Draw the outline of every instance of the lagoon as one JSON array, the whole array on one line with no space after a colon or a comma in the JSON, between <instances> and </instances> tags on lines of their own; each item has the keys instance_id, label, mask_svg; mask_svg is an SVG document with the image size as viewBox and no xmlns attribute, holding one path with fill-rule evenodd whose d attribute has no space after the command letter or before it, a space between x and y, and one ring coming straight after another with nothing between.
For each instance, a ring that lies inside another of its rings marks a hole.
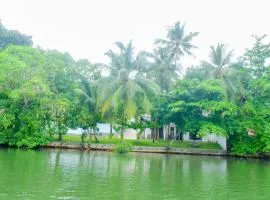
<instances>
[{"instance_id":1,"label":"lagoon","mask_svg":"<svg viewBox=\"0 0 270 200\"><path fill-rule=\"evenodd\" d=\"M270 161L265 160L230 158L222 157L154 154L130 153L124 156L109 152L86 152L71 150L46 149L37 151L31 150L22 150L8 148L4 149L0 149L0 170L1 174L0 183L0 199L19 200L71 199L76 200L101 199L193 199L231 199L235 200L258 199L270 199Z\"/></svg>"}]
</instances>

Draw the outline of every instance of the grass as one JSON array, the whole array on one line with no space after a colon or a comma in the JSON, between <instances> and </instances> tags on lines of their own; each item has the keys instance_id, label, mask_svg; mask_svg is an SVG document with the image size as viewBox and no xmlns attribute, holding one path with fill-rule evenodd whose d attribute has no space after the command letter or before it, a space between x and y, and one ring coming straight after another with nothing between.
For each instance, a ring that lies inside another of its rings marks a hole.
<instances>
[{"instance_id":1,"label":"grass","mask_svg":"<svg viewBox=\"0 0 270 200\"><path fill-rule=\"evenodd\" d=\"M221 148L217 143L209 142L195 142L195 146L192 141L177 141L159 140L155 140L154 142L151 140L142 140L144 139L137 140L127 139L126 138L125 143L131 146L143 146L162 147L166 147L171 146L169 147L184 148L189 148L208 149L212 149L221 150ZM80 135L64 135L62 140L66 143L74 143L79 144L81 143L81 139ZM120 139L118 138L98 137L98 143L101 144L118 144L120 143ZM92 143L95 143L94 138L92 138ZM85 139L85 143L87 143L89 139ZM53 138L56 142L57 138L57 137Z\"/></svg>"}]
</instances>

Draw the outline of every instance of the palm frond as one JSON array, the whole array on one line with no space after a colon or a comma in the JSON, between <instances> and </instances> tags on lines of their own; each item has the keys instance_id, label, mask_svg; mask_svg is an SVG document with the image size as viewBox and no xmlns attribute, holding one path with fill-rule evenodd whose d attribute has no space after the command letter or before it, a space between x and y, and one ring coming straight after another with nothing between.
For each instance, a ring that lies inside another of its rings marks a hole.
<instances>
[{"instance_id":1,"label":"palm frond","mask_svg":"<svg viewBox=\"0 0 270 200\"><path fill-rule=\"evenodd\" d=\"M126 47L125 46L122 42L118 41L114 43L116 44L115 45L122 51L122 53L126 51Z\"/></svg>"}]
</instances>

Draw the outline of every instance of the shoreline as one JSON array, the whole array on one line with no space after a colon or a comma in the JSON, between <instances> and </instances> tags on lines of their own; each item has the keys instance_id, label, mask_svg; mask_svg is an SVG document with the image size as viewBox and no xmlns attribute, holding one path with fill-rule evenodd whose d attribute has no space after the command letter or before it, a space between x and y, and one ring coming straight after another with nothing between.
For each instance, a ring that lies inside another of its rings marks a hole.
<instances>
[{"instance_id":1,"label":"shoreline","mask_svg":"<svg viewBox=\"0 0 270 200\"><path fill-rule=\"evenodd\" d=\"M163 147L138 146L133 146L130 152L147 153L169 154L191 155L217 156L228 157L248 158L263 159L270 159L270 154L266 154L246 155L238 155L228 152L224 150L206 149L187 148ZM46 145L41 148L67 149L71 149L83 151L107 151L111 152L114 151L114 145L112 144L91 144L91 147L88 147L88 145L83 146L79 144L72 144L56 142L52 142L47 145Z\"/></svg>"},{"instance_id":2,"label":"shoreline","mask_svg":"<svg viewBox=\"0 0 270 200\"><path fill-rule=\"evenodd\" d=\"M210 156L225 157L229 157L251 159L261 159L270 160L270 153L250 155L239 155L225 151L226 150L206 149L186 148L166 147L162 147L142 146L133 146L130 152L139 153L147 153L175 155L177 154L179 155ZM37 148L35 149L68 149L82 151L102 151L113 152L114 150L115 145L113 144L94 144L96 143L91 144L91 148L87 145L82 146L81 144L77 144L56 142L52 142L48 144ZM0 145L0 148L17 148L19 147L4 145ZM21 149L27 149L22 147Z\"/></svg>"}]
</instances>

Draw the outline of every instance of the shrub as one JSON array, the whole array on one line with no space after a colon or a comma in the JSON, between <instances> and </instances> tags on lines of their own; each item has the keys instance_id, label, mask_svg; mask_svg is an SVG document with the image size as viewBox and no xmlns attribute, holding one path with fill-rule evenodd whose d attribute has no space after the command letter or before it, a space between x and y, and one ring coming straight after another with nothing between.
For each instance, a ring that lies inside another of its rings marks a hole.
<instances>
[{"instance_id":1,"label":"shrub","mask_svg":"<svg viewBox=\"0 0 270 200\"><path fill-rule=\"evenodd\" d=\"M121 142L120 144L116 144L115 149L114 149L116 153L123 154L125 154L129 152L130 150L131 152L131 145L127 143L123 143L123 145Z\"/></svg>"}]
</instances>

